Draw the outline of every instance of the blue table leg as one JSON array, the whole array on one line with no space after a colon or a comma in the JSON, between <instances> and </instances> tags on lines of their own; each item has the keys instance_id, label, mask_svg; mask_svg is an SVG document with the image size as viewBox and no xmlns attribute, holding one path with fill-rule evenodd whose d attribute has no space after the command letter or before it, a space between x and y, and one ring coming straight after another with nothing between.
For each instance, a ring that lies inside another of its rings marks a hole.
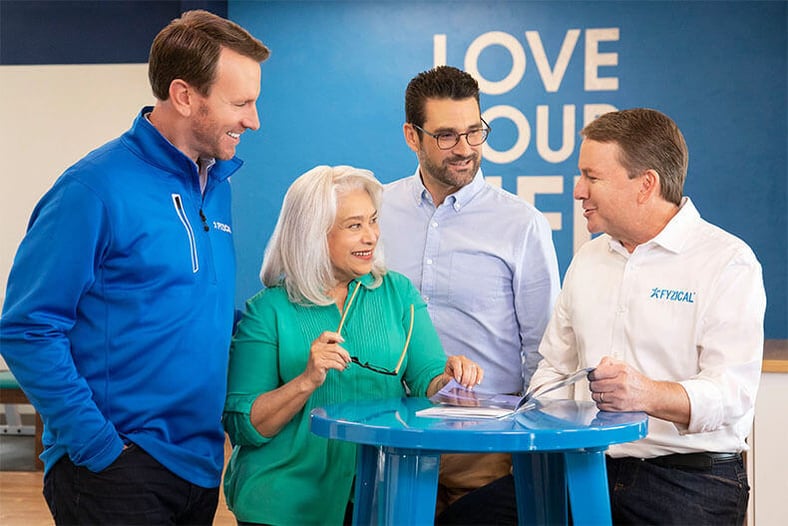
<instances>
[{"instance_id":1,"label":"blue table leg","mask_svg":"<svg viewBox=\"0 0 788 526\"><path fill-rule=\"evenodd\" d=\"M373 499L375 495L376 487L376 478L379 454L379 447L368 445L359 445L357 449L357 468L355 484L354 504L353 513L353 526L372 524L377 522L373 520Z\"/></svg>"},{"instance_id":2,"label":"blue table leg","mask_svg":"<svg viewBox=\"0 0 788 526\"><path fill-rule=\"evenodd\" d=\"M434 523L440 456L440 452L382 447L384 456L382 486L378 499L378 523L389 525L430 525Z\"/></svg>"},{"instance_id":3,"label":"blue table leg","mask_svg":"<svg viewBox=\"0 0 788 526\"><path fill-rule=\"evenodd\" d=\"M564 457L562 452L550 453L532 453L513 453L513 469L517 499L518 521L520 525L550 525L567 524L567 502Z\"/></svg>"},{"instance_id":4,"label":"blue table leg","mask_svg":"<svg viewBox=\"0 0 788 526\"><path fill-rule=\"evenodd\" d=\"M605 449L571 451L565 452L566 473L573 520L575 525L610 525L612 521L609 497L605 457Z\"/></svg>"}]
</instances>

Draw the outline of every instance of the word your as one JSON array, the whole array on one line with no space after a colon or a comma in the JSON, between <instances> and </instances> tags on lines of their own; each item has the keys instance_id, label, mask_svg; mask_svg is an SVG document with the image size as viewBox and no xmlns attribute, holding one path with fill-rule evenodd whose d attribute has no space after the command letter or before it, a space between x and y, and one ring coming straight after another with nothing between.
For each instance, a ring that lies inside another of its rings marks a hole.
<instances>
[{"instance_id":1,"label":"word your","mask_svg":"<svg viewBox=\"0 0 788 526\"><path fill-rule=\"evenodd\" d=\"M566 161L575 151L577 133L576 105L564 105L562 117L562 140L561 145L556 151L549 146L549 106L539 104L536 108L536 143L537 151L541 158L548 162L559 163ZM513 122L516 128L516 139L513 144L508 150L500 151L493 149L489 142L485 144L483 152L484 158L492 162L503 164L514 162L524 154L531 141L531 127L527 118L519 109L508 105L498 105L486 109L482 114L482 118L492 126L492 122L498 118L506 118ZM583 108L583 127L601 114L618 110L615 106L607 104L585 104Z\"/></svg>"}]
</instances>

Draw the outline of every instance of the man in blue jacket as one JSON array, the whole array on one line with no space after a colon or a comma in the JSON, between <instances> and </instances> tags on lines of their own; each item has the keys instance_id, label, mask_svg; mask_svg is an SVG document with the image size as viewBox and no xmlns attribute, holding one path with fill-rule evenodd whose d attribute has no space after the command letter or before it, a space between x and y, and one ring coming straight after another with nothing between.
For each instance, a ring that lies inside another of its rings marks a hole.
<instances>
[{"instance_id":1,"label":"man in blue jacket","mask_svg":"<svg viewBox=\"0 0 788 526\"><path fill-rule=\"evenodd\" d=\"M259 128L256 104L260 89L261 64L269 55L268 49L239 25L205 11L190 11L173 21L156 36L150 51L149 77L157 103L141 110L129 131L92 152L68 169L36 206L11 270L0 327L0 347L4 359L44 421L44 494L57 524L211 524L216 508L223 465L224 434L221 423L229 345L233 323L235 274L229 177L243 164L234 154L242 132Z\"/></svg>"}]
</instances>

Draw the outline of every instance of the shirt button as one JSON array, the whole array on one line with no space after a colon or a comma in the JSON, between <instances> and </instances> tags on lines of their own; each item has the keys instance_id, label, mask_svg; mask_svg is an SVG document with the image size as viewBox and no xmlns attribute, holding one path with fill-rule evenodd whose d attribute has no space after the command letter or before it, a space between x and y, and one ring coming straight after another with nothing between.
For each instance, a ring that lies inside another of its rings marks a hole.
<instances>
[{"instance_id":1,"label":"shirt button","mask_svg":"<svg viewBox=\"0 0 788 526\"><path fill-rule=\"evenodd\" d=\"M433 260L429 258L426 261L427 264L429 265L433 264Z\"/></svg>"},{"instance_id":2,"label":"shirt button","mask_svg":"<svg viewBox=\"0 0 788 526\"><path fill-rule=\"evenodd\" d=\"M432 222L431 226L434 228L437 228L438 224L437 222Z\"/></svg>"},{"instance_id":3,"label":"shirt button","mask_svg":"<svg viewBox=\"0 0 788 526\"><path fill-rule=\"evenodd\" d=\"M426 295L425 296L424 294L423 299L426 302L424 303L429 303L430 297Z\"/></svg>"}]
</instances>

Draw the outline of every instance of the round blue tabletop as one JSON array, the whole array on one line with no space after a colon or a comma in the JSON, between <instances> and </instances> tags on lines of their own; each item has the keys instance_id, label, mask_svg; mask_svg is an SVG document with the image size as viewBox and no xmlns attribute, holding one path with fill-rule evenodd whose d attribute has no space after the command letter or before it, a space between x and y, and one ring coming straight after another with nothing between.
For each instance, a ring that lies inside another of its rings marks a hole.
<instances>
[{"instance_id":1,"label":"round blue tabletop","mask_svg":"<svg viewBox=\"0 0 788 526\"><path fill-rule=\"evenodd\" d=\"M645 437L647 433L647 415L641 412L619 413L598 411L594 403L569 400L546 400L537 407L502 419L486 418L417 417L416 412L433 405L427 398L397 398L381 400L366 400L342 403L314 409L311 414L311 431L320 436L363 444L452 452L504 452L555 451L585 448L605 448L611 444L633 441Z\"/></svg>"}]
</instances>

